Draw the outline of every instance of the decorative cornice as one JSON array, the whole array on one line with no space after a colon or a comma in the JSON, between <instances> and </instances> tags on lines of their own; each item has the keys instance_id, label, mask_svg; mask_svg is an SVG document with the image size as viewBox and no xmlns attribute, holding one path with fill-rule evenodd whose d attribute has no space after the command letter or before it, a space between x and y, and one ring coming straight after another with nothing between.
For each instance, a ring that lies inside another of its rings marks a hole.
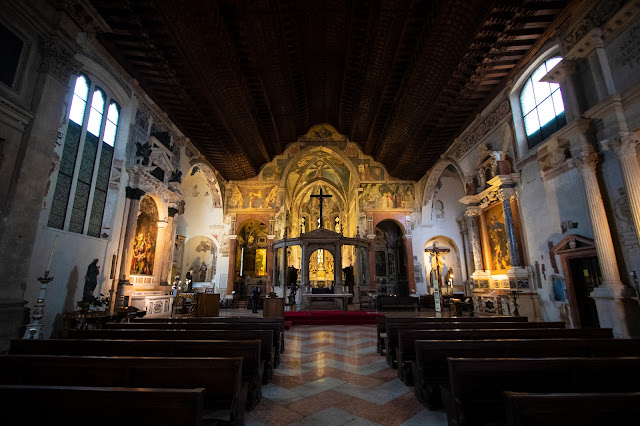
<instances>
[{"instance_id":1,"label":"decorative cornice","mask_svg":"<svg viewBox=\"0 0 640 426\"><path fill-rule=\"evenodd\" d=\"M563 59L550 71L542 78L539 80L542 81L552 83L560 83L564 81L571 76L575 72L576 66L576 62L572 60L568 59Z\"/></svg>"},{"instance_id":2,"label":"decorative cornice","mask_svg":"<svg viewBox=\"0 0 640 426\"><path fill-rule=\"evenodd\" d=\"M626 2L626 0L607 0L598 2L595 5L583 20L578 23L575 27L564 39L565 46L568 53L564 58L576 58L588 49L592 49L593 46L589 47L584 43L587 43L591 37L588 33L593 29L601 26L611 18Z\"/></svg>"},{"instance_id":3,"label":"decorative cornice","mask_svg":"<svg viewBox=\"0 0 640 426\"><path fill-rule=\"evenodd\" d=\"M504 119L509 116L511 111L510 107L509 100L505 100L483 119L473 126L464 138L460 140L457 138L452 147L448 152L454 159L458 160L463 156L473 147L483 139L488 134Z\"/></svg>"},{"instance_id":4,"label":"decorative cornice","mask_svg":"<svg viewBox=\"0 0 640 426\"><path fill-rule=\"evenodd\" d=\"M0 121L19 130L19 131L23 132L34 117L32 113L24 109L18 105L0 96Z\"/></svg>"}]
</instances>

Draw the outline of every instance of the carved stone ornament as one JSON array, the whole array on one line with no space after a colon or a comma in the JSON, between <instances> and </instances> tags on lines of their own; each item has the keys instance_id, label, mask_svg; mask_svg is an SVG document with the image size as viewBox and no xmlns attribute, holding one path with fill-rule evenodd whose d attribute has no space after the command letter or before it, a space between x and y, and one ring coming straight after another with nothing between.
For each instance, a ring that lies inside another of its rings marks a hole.
<instances>
[{"instance_id":1,"label":"carved stone ornament","mask_svg":"<svg viewBox=\"0 0 640 426\"><path fill-rule=\"evenodd\" d=\"M139 200L145 195L145 191L142 191L144 190L137 188L133 188L128 186L125 188L126 192L126 198L128 198L134 200Z\"/></svg>"},{"instance_id":2,"label":"carved stone ornament","mask_svg":"<svg viewBox=\"0 0 640 426\"><path fill-rule=\"evenodd\" d=\"M637 157L637 147L640 141L640 137L634 133L624 133L626 134L621 134L620 138L616 140L612 147L614 151L618 157L624 157L628 156Z\"/></svg>"},{"instance_id":3,"label":"carved stone ornament","mask_svg":"<svg viewBox=\"0 0 640 426\"><path fill-rule=\"evenodd\" d=\"M497 125L511 113L509 101L505 100L474 127L475 128L450 151L451 155L456 159L460 158L479 142Z\"/></svg>"},{"instance_id":4,"label":"carved stone ornament","mask_svg":"<svg viewBox=\"0 0 640 426\"><path fill-rule=\"evenodd\" d=\"M570 162L570 166L577 168L580 172L584 172L588 170L595 171L596 165L598 161L598 157L597 153L593 152L589 152L585 151L573 156Z\"/></svg>"},{"instance_id":5,"label":"carved stone ornament","mask_svg":"<svg viewBox=\"0 0 640 426\"><path fill-rule=\"evenodd\" d=\"M588 14L564 39L567 52L570 51L591 29L600 27L612 17L628 0L608 0L597 2L595 6Z\"/></svg>"},{"instance_id":6,"label":"carved stone ornament","mask_svg":"<svg viewBox=\"0 0 640 426\"><path fill-rule=\"evenodd\" d=\"M74 53L62 43L59 37L55 36L41 43L41 51L42 59L39 68L40 73L47 73L66 85L71 75L78 74L80 67L80 63L74 59Z\"/></svg>"}]
</instances>

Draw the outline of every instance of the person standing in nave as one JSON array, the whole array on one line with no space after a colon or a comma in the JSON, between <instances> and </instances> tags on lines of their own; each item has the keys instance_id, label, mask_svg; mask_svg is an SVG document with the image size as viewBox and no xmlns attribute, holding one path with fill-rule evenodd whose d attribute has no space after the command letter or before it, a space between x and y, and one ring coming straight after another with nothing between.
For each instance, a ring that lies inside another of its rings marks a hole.
<instances>
[{"instance_id":1,"label":"person standing in nave","mask_svg":"<svg viewBox=\"0 0 640 426\"><path fill-rule=\"evenodd\" d=\"M252 290L251 294L252 310L253 314L258 312L258 306L260 298L261 290L259 286L257 286Z\"/></svg>"},{"instance_id":2,"label":"person standing in nave","mask_svg":"<svg viewBox=\"0 0 640 426\"><path fill-rule=\"evenodd\" d=\"M193 268L190 268L187 273L186 276L186 282L187 288L186 292L191 292L192 290L193 271Z\"/></svg>"}]
</instances>

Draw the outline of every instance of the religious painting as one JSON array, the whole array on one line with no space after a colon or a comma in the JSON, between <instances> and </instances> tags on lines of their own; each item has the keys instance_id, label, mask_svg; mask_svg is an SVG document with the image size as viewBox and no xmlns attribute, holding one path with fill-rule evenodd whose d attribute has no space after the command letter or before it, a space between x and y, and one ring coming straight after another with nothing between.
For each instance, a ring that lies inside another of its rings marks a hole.
<instances>
[{"instance_id":1,"label":"religious painting","mask_svg":"<svg viewBox=\"0 0 640 426\"><path fill-rule=\"evenodd\" d=\"M144 197L140 204L140 213L137 219L136 230L133 245L133 253L130 273L134 275L153 275L154 260L157 234L158 211L155 202L149 197Z\"/></svg>"},{"instance_id":2,"label":"religious painting","mask_svg":"<svg viewBox=\"0 0 640 426\"><path fill-rule=\"evenodd\" d=\"M263 276L267 274L266 270L267 266L266 261L266 249L256 249L255 262L255 276Z\"/></svg>"},{"instance_id":3,"label":"religious painting","mask_svg":"<svg viewBox=\"0 0 640 426\"><path fill-rule=\"evenodd\" d=\"M414 193L412 184L365 184L360 186L363 188L360 200L361 210L381 209L412 209L414 201Z\"/></svg>"},{"instance_id":4,"label":"religious painting","mask_svg":"<svg viewBox=\"0 0 640 426\"><path fill-rule=\"evenodd\" d=\"M490 270L494 271L503 271L507 269L511 266L507 238L503 207L499 202L492 207L485 211L486 230L489 242L489 248L491 260Z\"/></svg>"}]
</instances>

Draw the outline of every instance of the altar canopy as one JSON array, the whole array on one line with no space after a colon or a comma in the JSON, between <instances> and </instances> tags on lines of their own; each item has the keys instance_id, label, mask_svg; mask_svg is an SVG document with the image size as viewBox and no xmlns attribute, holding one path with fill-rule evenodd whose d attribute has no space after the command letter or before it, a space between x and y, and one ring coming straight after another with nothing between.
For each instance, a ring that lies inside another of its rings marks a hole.
<instances>
[{"instance_id":1,"label":"altar canopy","mask_svg":"<svg viewBox=\"0 0 640 426\"><path fill-rule=\"evenodd\" d=\"M288 262L294 259L287 255L297 247L300 251L300 268L299 283L303 288L303 293L310 292L309 288L328 289L331 293L334 287L340 288L345 285L343 268L353 267L354 281L355 286L367 285L370 241L358 236L351 238L323 228L319 228L292 238L284 238L273 243L274 250L276 254L273 259L274 265L273 286L288 283L285 272L289 266Z\"/></svg>"}]
</instances>

